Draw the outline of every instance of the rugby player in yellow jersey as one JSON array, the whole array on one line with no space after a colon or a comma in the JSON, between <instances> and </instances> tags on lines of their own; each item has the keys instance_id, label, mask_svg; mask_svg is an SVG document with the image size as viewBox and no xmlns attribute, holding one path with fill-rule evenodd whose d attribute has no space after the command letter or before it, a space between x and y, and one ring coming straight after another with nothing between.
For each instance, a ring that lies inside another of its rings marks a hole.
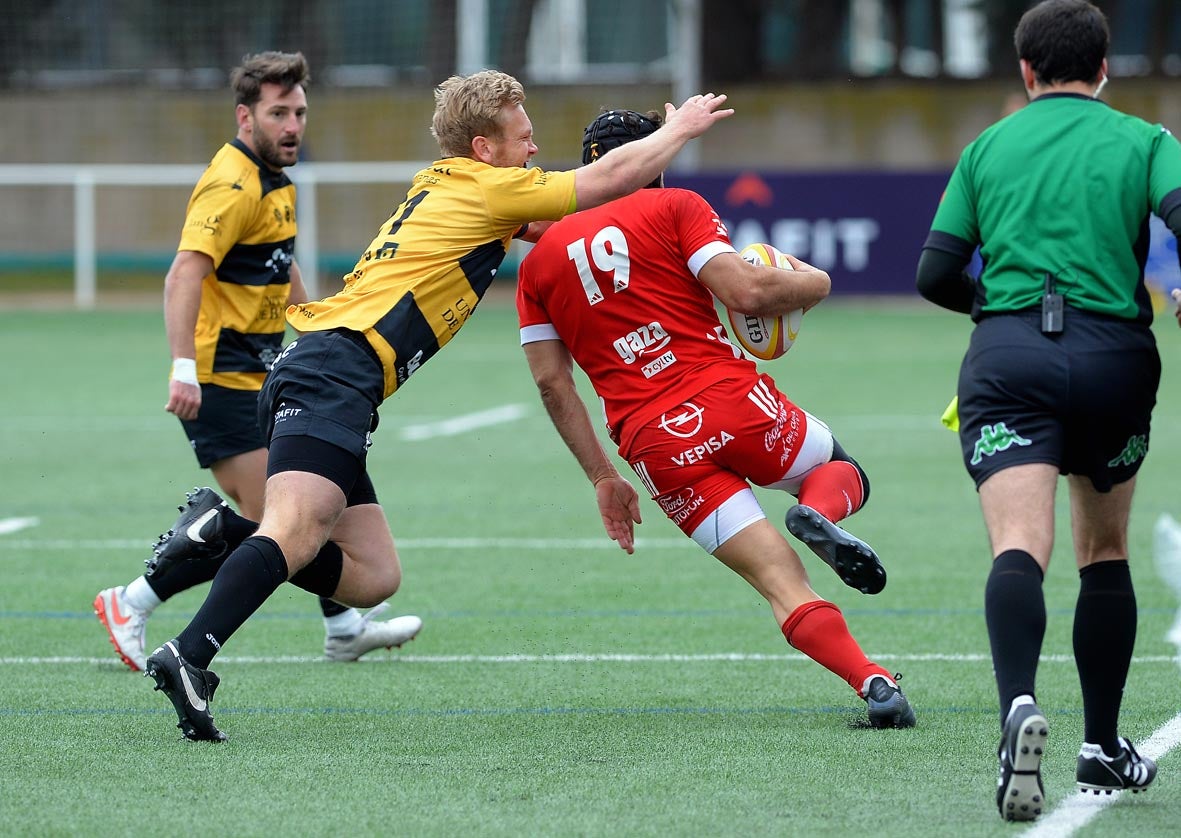
<instances>
[{"instance_id":1,"label":"rugby player in yellow jersey","mask_svg":"<svg viewBox=\"0 0 1181 838\"><path fill-rule=\"evenodd\" d=\"M379 406L457 334L488 289L514 235L534 239L543 223L636 191L657 177L686 143L732 113L722 95L694 95L677 108L666 103L666 123L649 136L620 148L593 166L551 173L526 165L537 152L520 82L499 71L449 78L436 89L432 127L442 158L416 175L404 201L379 230L338 293L321 301L291 306L287 318L301 334L276 361L260 393L259 412L269 443L265 510L258 531L240 542L218 571L208 596L189 626L147 658L147 672L172 701L186 739L223 741L208 707L220 679L206 668L228 639L285 580L352 606L373 605L396 592L402 574L392 535L366 469L366 457Z\"/></svg>"},{"instance_id":2,"label":"rugby player in yellow jersey","mask_svg":"<svg viewBox=\"0 0 1181 838\"><path fill-rule=\"evenodd\" d=\"M120 657L133 670L144 669L146 620L155 608L176 593L212 579L227 554L226 536L236 543L252 532L262 513L266 476L266 443L257 419L257 395L269 366L282 349L287 305L308 300L299 269L293 258L296 231L295 188L283 169L296 163L306 124L308 65L301 53L267 52L246 57L230 76L236 102L237 137L219 150L192 192L177 253L165 279L165 325L173 360L166 410L178 416L202 468L209 468L222 492L239 505L240 517L211 488L192 493L173 532L181 536L162 539L149 572L126 585L107 589L95 596L94 607ZM334 660L353 660L373 649L400 645L419 631L422 621L410 616L377 623L352 608L321 598L326 630L325 655ZM173 562L172 553L186 552L205 561Z\"/></svg>"}]
</instances>

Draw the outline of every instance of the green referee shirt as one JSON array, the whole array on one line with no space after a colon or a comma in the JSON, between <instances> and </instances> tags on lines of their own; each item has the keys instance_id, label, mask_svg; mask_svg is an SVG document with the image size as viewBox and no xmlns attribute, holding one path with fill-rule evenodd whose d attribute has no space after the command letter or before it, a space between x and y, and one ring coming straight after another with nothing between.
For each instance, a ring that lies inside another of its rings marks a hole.
<instances>
[{"instance_id":1,"label":"green referee shirt","mask_svg":"<svg viewBox=\"0 0 1181 838\"><path fill-rule=\"evenodd\" d=\"M925 247L968 257L978 244L985 264L979 280L983 296L982 312L1014 311L1040 305L1047 272L1053 274L1068 306L1131 320L1151 322L1151 305L1142 281L1149 241L1149 214L1163 217L1181 203L1181 145L1165 128L1122 113L1091 97L1065 93L1044 95L987 129L963 151L936 213Z\"/></svg>"}]
</instances>

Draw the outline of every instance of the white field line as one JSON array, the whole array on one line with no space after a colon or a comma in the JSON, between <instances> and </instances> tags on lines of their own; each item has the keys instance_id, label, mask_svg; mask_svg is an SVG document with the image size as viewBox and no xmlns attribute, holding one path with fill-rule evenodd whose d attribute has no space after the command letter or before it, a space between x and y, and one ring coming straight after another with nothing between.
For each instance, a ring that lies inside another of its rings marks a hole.
<instances>
[{"instance_id":1,"label":"white field line","mask_svg":"<svg viewBox=\"0 0 1181 838\"><path fill-rule=\"evenodd\" d=\"M458 435L476 429L511 422L521 418L527 414L527 408L520 404L509 404L478 412L454 417L431 423L404 426L398 430L399 439L406 441L418 441L438 437Z\"/></svg>"},{"instance_id":2,"label":"white field line","mask_svg":"<svg viewBox=\"0 0 1181 838\"><path fill-rule=\"evenodd\" d=\"M0 519L0 535L13 533L25 529L37 526L39 523L39 519L35 517L22 517L14 518Z\"/></svg>"},{"instance_id":3,"label":"white field line","mask_svg":"<svg viewBox=\"0 0 1181 838\"><path fill-rule=\"evenodd\" d=\"M1128 792L1117 792L1110 795L1076 794L1067 798L1048 815L1023 834L1032 838L1067 838L1085 826L1107 808L1126 796ZM1154 560L1159 576L1181 599L1181 526L1171 516L1163 515L1157 521L1154 531ZM1181 713L1158 728L1150 737L1136 747L1141 756L1157 761L1181 744ZM1177 661L1181 666L1181 609L1167 638L1178 647ZM1156 790L1150 788L1145 794L1152 795Z\"/></svg>"},{"instance_id":4,"label":"white field line","mask_svg":"<svg viewBox=\"0 0 1181 838\"><path fill-rule=\"evenodd\" d=\"M1088 824L1105 809L1117 803L1130 793L1122 791L1099 795L1074 793L1067 797L1048 815L1040 820L1030 829L1023 833L1023 838L1067 838ZM1178 714L1156 730L1149 739L1136 746L1141 755L1158 761L1181 743L1181 714ZM1150 797L1155 794L1168 793L1151 787L1144 794Z\"/></svg>"},{"instance_id":5,"label":"white field line","mask_svg":"<svg viewBox=\"0 0 1181 838\"><path fill-rule=\"evenodd\" d=\"M405 441L418 441L437 437L454 436L481 428L515 421L527 415L529 411L524 404L508 404L464 415L406 425L396 429L398 438ZM175 425L159 420L137 417L96 417L87 421L93 426L97 421L102 431L129 431L138 433L156 430L171 430ZM12 429L14 424L24 424L44 430L47 423L71 421L71 417L14 417L12 421L6 420L4 429Z\"/></svg>"},{"instance_id":6,"label":"white field line","mask_svg":"<svg viewBox=\"0 0 1181 838\"><path fill-rule=\"evenodd\" d=\"M782 653L772 654L735 652L700 654L641 654L619 653L586 654L434 655L393 654L383 657L367 658L359 663L438 664L491 664L586 664L619 663L655 664L672 663L789 663L812 661L799 653ZM76 656L29 656L25 657L0 657L0 665L16 666L79 665L123 665L113 656L92 657ZM870 659L904 663L920 662L983 663L992 661L988 654L902 654L877 653L869 655ZM217 663L246 664L318 664L326 661L321 656L245 656L219 655ZM1133 658L1133 665L1162 664L1181 664L1181 656L1144 656ZM1073 657L1068 655L1042 656L1042 663L1059 664L1073 663Z\"/></svg>"}]
</instances>

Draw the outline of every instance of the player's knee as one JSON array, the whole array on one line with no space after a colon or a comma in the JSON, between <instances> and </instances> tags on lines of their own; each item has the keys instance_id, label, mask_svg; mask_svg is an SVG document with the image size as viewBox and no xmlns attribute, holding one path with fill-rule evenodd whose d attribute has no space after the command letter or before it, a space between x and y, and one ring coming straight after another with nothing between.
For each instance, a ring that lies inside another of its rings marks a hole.
<instances>
[{"instance_id":1,"label":"player's knee","mask_svg":"<svg viewBox=\"0 0 1181 838\"><path fill-rule=\"evenodd\" d=\"M378 589L375 604L383 601L394 595L400 587L402 576L400 565L396 559L392 562L388 562L384 564L375 583Z\"/></svg>"},{"instance_id":2,"label":"player's knee","mask_svg":"<svg viewBox=\"0 0 1181 838\"><path fill-rule=\"evenodd\" d=\"M870 494L870 482L867 474L861 466L854 460L849 460L857 470L861 480L863 490L862 503L862 507L868 501Z\"/></svg>"},{"instance_id":3,"label":"player's knee","mask_svg":"<svg viewBox=\"0 0 1181 838\"><path fill-rule=\"evenodd\" d=\"M350 567L350 572L355 571L348 582L348 586L352 593L353 604L359 607L372 607L390 598L399 590L402 579L402 571L396 552L392 552L388 555L376 556L370 553L361 560L348 552L346 547L345 558Z\"/></svg>"},{"instance_id":4,"label":"player's knee","mask_svg":"<svg viewBox=\"0 0 1181 838\"><path fill-rule=\"evenodd\" d=\"M850 463L857 470L862 486L862 507L868 501L870 494L870 482L867 474L857 461L847 454L847 453L834 436L833 441L833 450L832 461L841 461Z\"/></svg>"},{"instance_id":5,"label":"player's knee","mask_svg":"<svg viewBox=\"0 0 1181 838\"><path fill-rule=\"evenodd\" d=\"M218 479L217 483L220 494L232 502L239 509L239 513L248 518L243 502L242 494L239 490L237 484L229 480L223 479ZM251 520L259 520L257 517Z\"/></svg>"}]
</instances>

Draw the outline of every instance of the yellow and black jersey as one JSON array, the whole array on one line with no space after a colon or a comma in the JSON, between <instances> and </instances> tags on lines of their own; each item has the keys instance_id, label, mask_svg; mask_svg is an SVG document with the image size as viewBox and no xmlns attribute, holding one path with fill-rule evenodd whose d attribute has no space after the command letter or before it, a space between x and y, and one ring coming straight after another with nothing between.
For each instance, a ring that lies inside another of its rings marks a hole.
<instances>
[{"instance_id":1,"label":"yellow and black jersey","mask_svg":"<svg viewBox=\"0 0 1181 838\"><path fill-rule=\"evenodd\" d=\"M234 389L259 390L266 372L282 346L296 232L294 183L282 172L275 172L264 164L237 138L220 149L198 182L190 199L178 251L198 251L213 259L214 272L204 279L199 316L195 332L198 381Z\"/></svg>"},{"instance_id":2,"label":"yellow and black jersey","mask_svg":"<svg viewBox=\"0 0 1181 838\"><path fill-rule=\"evenodd\" d=\"M574 171L549 172L536 168L500 168L467 158L446 158L417 173L403 203L383 225L336 295L288 309L288 319L299 332L320 331L343 327L363 333L382 362L385 384L384 397L388 397L458 332L489 287L515 233L530 220L557 220L575 210Z\"/></svg>"}]
</instances>

